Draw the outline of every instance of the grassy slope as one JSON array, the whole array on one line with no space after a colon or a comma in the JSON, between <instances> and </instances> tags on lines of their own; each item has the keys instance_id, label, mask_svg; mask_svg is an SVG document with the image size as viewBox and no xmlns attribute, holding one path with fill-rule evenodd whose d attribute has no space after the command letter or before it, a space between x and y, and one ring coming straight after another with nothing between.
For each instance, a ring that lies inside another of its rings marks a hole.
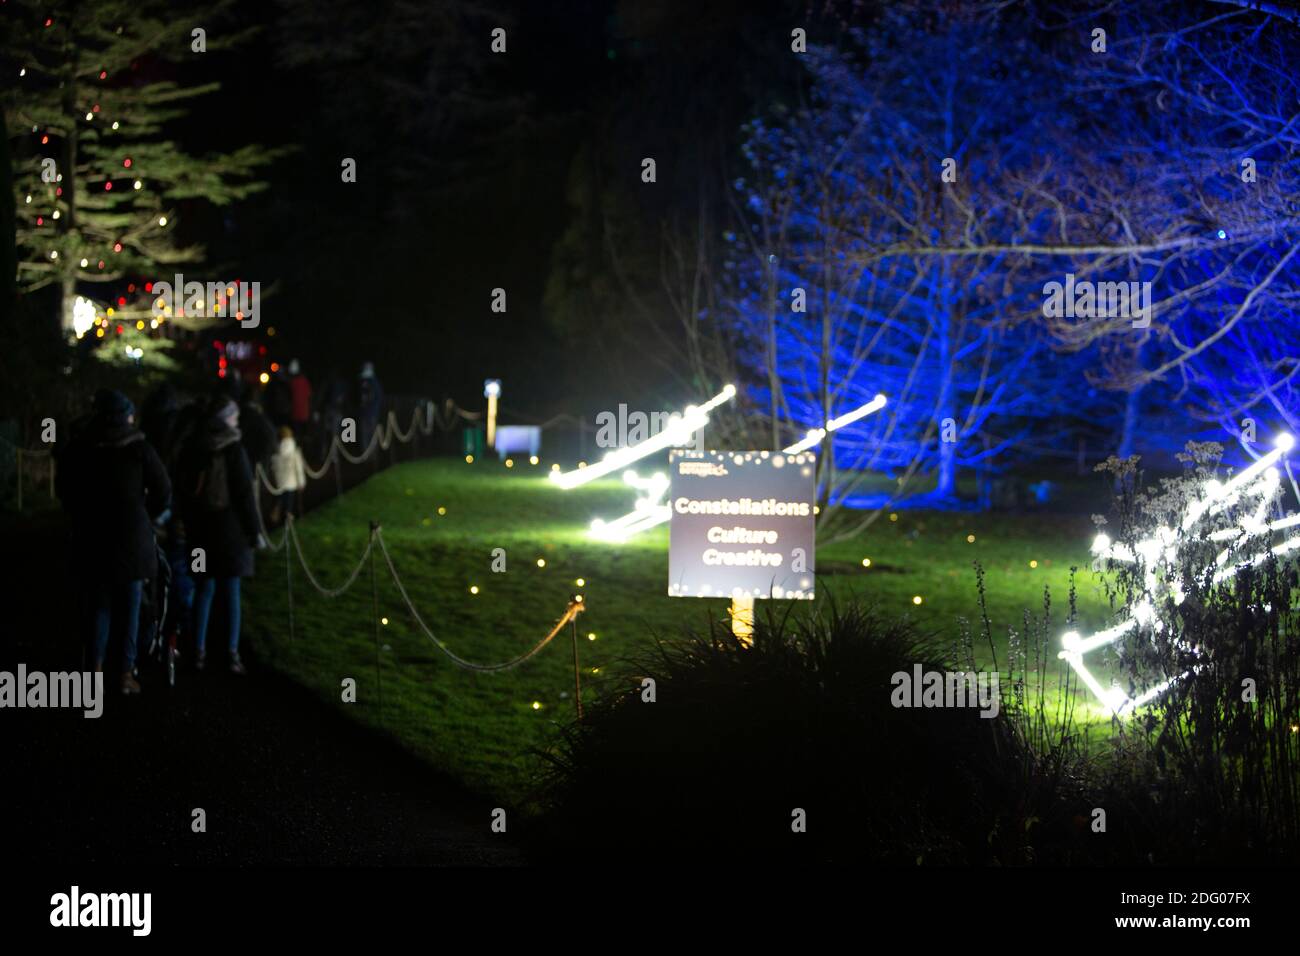
<instances>
[{"instance_id":1,"label":"grassy slope","mask_svg":"<svg viewBox=\"0 0 1300 956\"><path fill-rule=\"evenodd\" d=\"M308 563L325 587L340 585L364 548L369 519L379 520L401 577L422 617L454 652L478 663L508 660L538 641L561 615L571 595L582 592L589 610L578 619L584 695L598 693L625 655L650 646L655 634L669 635L725 614L725 601L667 598L667 530L663 527L617 547L588 541L583 533L592 516L614 517L630 507L632 495L619 481L604 481L567 493L550 487L541 468L436 460L391 468L305 519L299 529ZM333 600L321 597L293 567L295 639L290 643L283 554L263 554L246 598L245 629L261 655L366 723L379 724L409 747L478 790L514 801L526 792L535 753L553 737L554 723L572 718L573 655L567 630L538 656L512 671L478 675L455 668L418 630L379 558L376 564L380 641L381 709L378 690L370 576L366 568L347 593ZM947 643L956 639L956 617L978 618L972 561L978 559L986 569L990 612L999 661L1005 669L1007 627L1020 625L1024 609L1042 611L1044 588L1051 590L1055 620L1064 618L1070 564L1080 565L1079 604L1084 625L1101 624L1105 613L1086 551L1093 532L1086 515L1015 516L903 511L893 522L886 516L856 540L818 549L818 599L854 593L889 613L910 614ZM347 676L357 680L358 703L340 704L340 682ZM494 548L506 549L507 572L490 571ZM982 665L991 658L986 645L976 644Z\"/></svg>"}]
</instances>

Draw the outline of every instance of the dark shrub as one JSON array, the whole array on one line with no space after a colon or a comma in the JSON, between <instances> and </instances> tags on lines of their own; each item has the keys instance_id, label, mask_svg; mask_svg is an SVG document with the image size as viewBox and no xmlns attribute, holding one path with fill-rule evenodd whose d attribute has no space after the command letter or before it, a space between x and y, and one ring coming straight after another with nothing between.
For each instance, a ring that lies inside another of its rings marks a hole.
<instances>
[{"instance_id":1,"label":"dark shrub","mask_svg":"<svg viewBox=\"0 0 1300 956\"><path fill-rule=\"evenodd\" d=\"M892 674L914 668L947 670L941 654L906 622L887 621L856 607L834 608L805 622L759 620L752 649L741 648L723 624L707 634L661 643L656 654L631 663L629 691L608 696L565 734L544 796L545 812L534 834L542 851L656 859L664 857L894 863L1022 863L1036 860L1035 840L1048 835L1060 860L1085 833L1077 799L1064 809L1058 793L1065 780L1056 774L1051 786L1025 785L1038 763L1011 724L1003 718L980 719L977 709L897 708L891 704ZM642 702L641 676L654 678L656 702ZM794 809L807 812L807 833L791 832Z\"/></svg>"}]
</instances>

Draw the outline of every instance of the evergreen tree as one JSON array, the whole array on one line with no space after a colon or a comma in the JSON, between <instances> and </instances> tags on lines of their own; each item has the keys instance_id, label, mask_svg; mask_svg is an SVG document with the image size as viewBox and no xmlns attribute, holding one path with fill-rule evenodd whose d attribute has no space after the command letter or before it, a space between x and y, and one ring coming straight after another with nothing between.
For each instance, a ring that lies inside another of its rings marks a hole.
<instances>
[{"instance_id":1,"label":"evergreen tree","mask_svg":"<svg viewBox=\"0 0 1300 956\"><path fill-rule=\"evenodd\" d=\"M171 138L176 124L189 116L192 101L219 88L217 83L186 84L175 79L183 63L235 44L249 34L223 27L222 15L229 3L187 7L172 0L104 0L96 3L11 1L0 10L0 66L6 78L4 99L13 151L19 286L24 293L53 286L62 329L72 330L73 305L79 283L116 283L127 277L201 261L203 246L185 241L178 230L177 204L192 199L225 205L265 188L253 175L276 155L252 144L227 153L191 154ZM238 123L214 118L211 129L217 142L238 135Z\"/></svg>"}]
</instances>

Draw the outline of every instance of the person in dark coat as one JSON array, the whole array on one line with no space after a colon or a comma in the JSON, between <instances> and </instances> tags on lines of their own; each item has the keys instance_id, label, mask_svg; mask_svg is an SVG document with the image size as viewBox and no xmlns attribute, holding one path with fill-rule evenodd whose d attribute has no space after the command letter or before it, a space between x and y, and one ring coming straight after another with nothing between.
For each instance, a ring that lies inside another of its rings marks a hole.
<instances>
[{"instance_id":1,"label":"person in dark coat","mask_svg":"<svg viewBox=\"0 0 1300 956\"><path fill-rule=\"evenodd\" d=\"M264 389L262 403L266 414L276 429L290 425L292 421L294 400L292 383L282 370L271 375Z\"/></svg>"},{"instance_id":2,"label":"person in dark coat","mask_svg":"<svg viewBox=\"0 0 1300 956\"><path fill-rule=\"evenodd\" d=\"M90 416L74 425L69 445L57 453L56 491L71 519L73 547L78 564L86 570L91 624L91 649L95 671L103 670L115 618L122 644L121 691L129 694L141 691L133 675L136 662L139 622L144 582L158 573L153 523L169 509L172 487L160 458L135 424L135 408L120 392L104 389L95 394Z\"/></svg>"},{"instance_id":3,"label":"person in dark coat","mask_svg":"<svg viewBox=\"0 0 1300 956\"><path fill-rule=\"evenodd\" d=\"M206 661L206 637L213 603L218 594L225 608L228 626L227 641L231 670L239 675L245 672L239 656L240 624L240 579L254 574L254 549L263 543L254 495L252 469L241 441L239 405L221 394L210 403L208 415L182 454L178 475L179 497L189 548L203 551L196 570L193 631L196 645L196 667L202 670Z\"/></svg>"},{"instance_id":4,"label":"person in dark coat","mask_svg":"<svg viewBox=\"0 0 1300 956\"><path fill-rule=\"evenodd\" d=\"M363 364L358 381L358 418L360 449L362 453L369 448L372 437L377 429L384 402L384 391L375 373L373 363L368 361Z\"/></svg>"},{"instance_id":5,"label":"person in dark coat","mask_svg":"<svg viewBox=\"0 0 1300 956\"><path fill-rule=\"evenodd\" d=\"M165 465L169 461L173 447L173 441L181 406L179 398L174 387L167 382L157 387L143 402L140 415L140 428Z\"/></svg>"}]
</instances>

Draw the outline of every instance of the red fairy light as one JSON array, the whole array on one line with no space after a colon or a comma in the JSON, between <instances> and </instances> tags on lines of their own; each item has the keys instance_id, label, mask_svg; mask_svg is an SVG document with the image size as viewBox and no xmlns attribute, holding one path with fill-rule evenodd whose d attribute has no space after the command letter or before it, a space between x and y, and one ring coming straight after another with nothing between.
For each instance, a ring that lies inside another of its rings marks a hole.
<instances>
[{"instance_id":1,"label":"red fairy light","mask_svg":"<svg viewBox=\"0 0 1300 956\"><path fill-rule=\"evenodd\" d=\"M48 133L42 136L41 142L43 144L41 145L48 144L49 140Z\"/></svg>"},{"instance_id":2,"label":"red fairy light","mask_svg":"<svg viewBox=\"0 0 1300 956\"><path fill-rule=\"evenodd\" d=\"M116 334L121 335L123 332L123 326L119 324L116 327Z\"/></svg>"},{"instance_id":3,"label":"red fairy light","mask_svg":"<svg viewBox=\"0 0 1300 956\"><path fill-rule=\"evenodd\" d=\"M43 217L38 217L37 220L37 225L39 226L43 225L44 220Z\"/></svg>"},{"instance_id":4,"label":"red fairy light","mask_svg":"<svg viewBox=\"0 0 1300 956\"><path fill-rule=\"evenodd\" d=\"M128 293L134 293L136 290L136 285L133 283L129 283L127 289Z\"/></svg>"},{"instance_id":5,"label":"red fairy light","mask_svg":"<svg viewBox=\"0 0 1300 956\"><path fill-rule=\"evenodd\" d=\"M119 307L124 307L127 302L126 298L123 296L119 296L118 303Z\"/></svg>"},{"instance_id":6,"label":"red fairy light","mask_svg":"<svg viewBox=\"0 0 1300 956\"><path fill-rule=\"evenodd\" d=\"M108 180L105 184L105 191L112 191L112 182Z\"/></svg>"},{"instance_id":7,"label":"red fairy light","mask_svg":"<svg viewBox=\"0 0 1300 956\"><path fill-rule=\"evenodd\" d=\"M62 187L56 187L56 196L61 196L63 192Z\"/></svg>"},{"instance_id":8,"label":"red fairy light","mask_svg":"<svg viewBox=\"0 0 1300 956\"><path fill-rule=\"evenodd\" d=\"M124 168L130 168L132 164L132 161L129 157L124 159L123 164Z\"/></svg>"},{"instance_id":9,"label":"red fairy light","mask_svg":"<svg viewBox=\"0 0 1300 956\"><path fill-rule=\"evenodd\" d=\"M99 79L103 80L107 78L107 72L105 71L101 71L99 75Z\"/></svg>"},{"instance_id":10,"label":"red fairy light","mask_svg":"<svg viewBox=\"0 0 1300 956\"><path fill-rule=\"evenodd\" d=\"M145 284L145 290L147 293L151 293L153 288L153 283L150 281Z\"/></svg>"},{"instance_id":11,"label":"red fairy light","mask_svg":"<svg viewBox=\"0 0 1300 956\"><path fill-rule=\"evenodd\" d=\"M121 243L114 243L113 251L116 253L120 253L122 249Z\"/></svg>"}]
</instances>

